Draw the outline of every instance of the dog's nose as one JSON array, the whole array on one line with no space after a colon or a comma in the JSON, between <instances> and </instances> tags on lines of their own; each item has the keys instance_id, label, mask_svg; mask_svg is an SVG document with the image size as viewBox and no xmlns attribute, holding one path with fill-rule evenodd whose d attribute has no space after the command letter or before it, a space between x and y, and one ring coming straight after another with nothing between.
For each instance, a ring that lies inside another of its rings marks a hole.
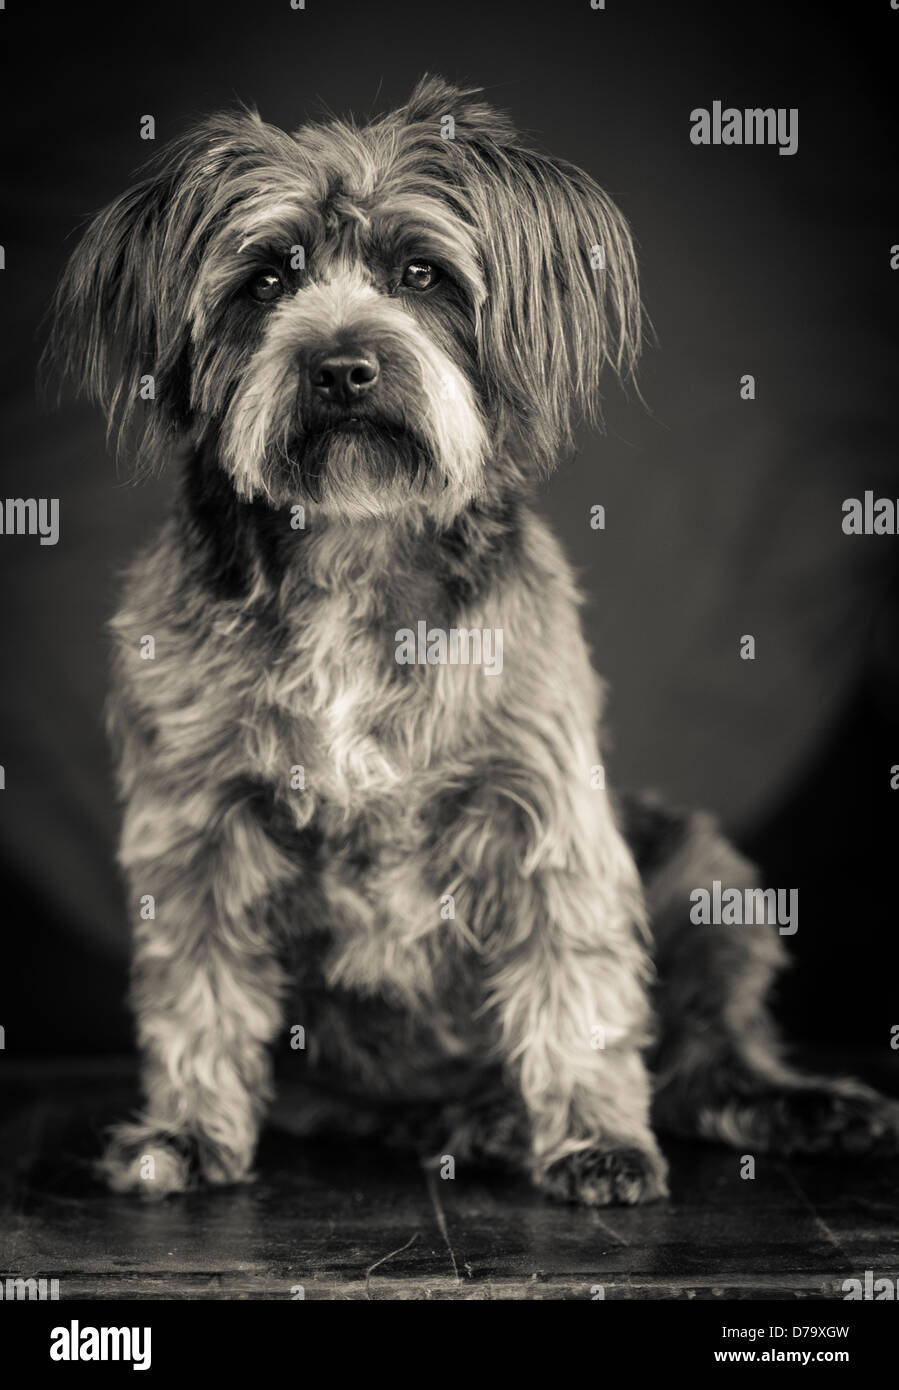
<instances>
[{"instance_id":1,"label":"dog's nose","mask_svg":"<svg viewBox=\"0 0 899 1390\"><path fill-rule=\"evenodd\" d=\"M321 400L338 404L349 404L370 392L378 381L380 369L377 357L371 353L343 353L329 356L316 363L312 369L310 378L313 394Z\"/></svg>"}]
</instances>

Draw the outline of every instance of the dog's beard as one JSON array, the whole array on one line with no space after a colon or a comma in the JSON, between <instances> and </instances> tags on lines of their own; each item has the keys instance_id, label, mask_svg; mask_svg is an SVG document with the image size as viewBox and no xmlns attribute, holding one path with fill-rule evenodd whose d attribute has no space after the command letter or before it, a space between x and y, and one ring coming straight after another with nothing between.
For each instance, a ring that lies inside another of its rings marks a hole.
<instances>
[{"instance_id":1,"label":"dog's beard","mask_svg":"<svg viewBox=\"0 0 899 1390\"><path fill-rule=\"evenodd\" d=\"M434 461L425 441L411 428L373 419L350 419L314 427L291 443L287 452L287 487L319 504L324 512L350 520L393 515L410 502L424 500L435 479Z\"/></svg>"},{"instance_id":2,"label":"dog's beard","mask_svg":"<svg viewBox=\"0 0 899 1390\"><path fill-rule=\"evenodd\" d=\"M389 520L405 514L411 519L428 514L435 522L448 523L481 488L481 444L471 458L460 452L447 458L434 441L425 421L418 426L413 418L396 418L375 412L300 418L295 395L289 402L283 426L270 419L268 439L263 442L257 429L255 439L261 441L254 468L241 468L236 479L239 493L261 497L276 507L313 502L321 515L349 522L371 519ZM453 439L464 438L471 421L465 419ZM474 428L477 435L482 427L477 417ZM254 451L248 449L243 458L251 458Z\"/></svg>"}]
</instances>

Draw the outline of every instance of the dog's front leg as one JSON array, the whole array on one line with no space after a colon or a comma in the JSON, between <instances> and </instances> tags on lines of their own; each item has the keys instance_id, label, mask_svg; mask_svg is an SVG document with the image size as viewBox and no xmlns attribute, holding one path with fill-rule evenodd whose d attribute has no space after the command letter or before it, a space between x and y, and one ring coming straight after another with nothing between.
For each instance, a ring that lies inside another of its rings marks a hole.
<instances>
[{"instance_id":1,"label":"dog's front leg","mask_svg":"<svg viewBox=\"0 0 899 1390\"><path fill-rule=\"evenodd\" d=\"M521 1094L530 1122L532 1175L539 1186L555 1197L594 1205L648 1201L665 1194L665 1167L649 1125L650 1084L641 1054L648 1033L647 962L642 939L643 910L638 875L603 792L599 801L574 792L565 805L552 805L553 792L524 773L501 787L494 781L470 802L456 836L456 863L468 861L470 872L463 910L483 944L487 959L487 989L501 1057Z\"/></svg>"},{"instance_id":2,"label":"dog's front leg","mask_svg":"<svg viewBox=\"0 0 899 1390\"><path fill-rule=\"evenodd\" d=\"M239 1181L249 1176L262 1111L269 1096L269 1066L266 1048L280 1026L283 978L271 935L268 906L296 870L266 834L246 800L222 809L198 796L184 803L139 789L126 810L121 850L136 921L132 982L145 1097L144 1111L136 1120L116 1127L100 1167L113 1191L135 1190L151 1197L185 1189L200 1177L215 1184Z\"/></svg>"}]
</instances>

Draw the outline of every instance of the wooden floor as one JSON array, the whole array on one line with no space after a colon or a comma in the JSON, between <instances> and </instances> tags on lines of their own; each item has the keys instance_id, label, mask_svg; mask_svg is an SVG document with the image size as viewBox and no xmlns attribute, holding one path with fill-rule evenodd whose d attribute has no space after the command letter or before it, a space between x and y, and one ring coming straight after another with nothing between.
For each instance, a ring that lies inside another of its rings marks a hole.
<instances>
[{"instance_id":1,"label":"wooden floor","mask_svg":"<svg viewBox=\"0 0 899 1390\"><path fill-rule=\"evenodd\" d=\"M587 1211L551 1205L518 1180L458 1169L453 1181L421 1168L416 1161L364 1145L302 1142L274 1129L263 1137L255 1186L212 1194L200 1192L154 1205L109 1195L93 1182L90 1164L99 1149L102 1126L132 1109L136 1098L130 1065L13 1067L0 1057L0 1275L57 1277L60 1298L169 1299L593 1299L841 1299L843 1279L899 1272L899 1215L895 1162L829 1161L820 1163L759 1160L755 1180L741 1179L738 1155L701 1146L665 1145L672 1167L672 1201L647 1208Z\"/></svg>"}]
</instances>

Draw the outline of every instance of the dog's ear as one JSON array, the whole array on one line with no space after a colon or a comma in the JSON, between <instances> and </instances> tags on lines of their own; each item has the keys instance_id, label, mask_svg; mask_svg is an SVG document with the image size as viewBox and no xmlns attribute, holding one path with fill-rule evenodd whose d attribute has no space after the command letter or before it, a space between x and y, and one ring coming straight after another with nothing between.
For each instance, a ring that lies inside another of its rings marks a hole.
<instances>
[{"instance_id":1,"label":"dog's ear","mask_svg":"<svg viewBox=\"0 0 899 1390\"><path fill-rule=\"evenodd\" d=\"M511 430L517 430L545 468L552 466L560 448L568 444L578 412L598 421L600 413L599 378L606 366L624 380L632 376L641 347L642 319L635 251L626 221L609 196L583 170L530 149L506 117L479 99L478 91L455 89L438 78L426 78L416 89L405 110L408 119L435 126L449 114L455 125L440 132L446 192L459 214L477 227L488 296L480 310L479 339L485 377Z\"/></svg>"},{"instance_id":2,"label":"dog's ear","mask_svg":"<svg viewBox=\"0 0 899 1390\"><path fill-rule=\"evenodd\" d=\"M92 220L71 257L51 306L49 334L40 366L43 390L60 389L64 380L101 405L118 446L133 426L136 469L161 460L190 415L188 358L191 324L187 304L204 247L227 200L226 170L232 179L259 160L274 133L251 111L212 117L172 142L148 163L139 181Z\"/></svg>"},{"instance_id":3,"label":"dog's ear","mask_svg":"<svg viewBox=\"0 0 899 1390\"><path fill-rule=\"evenodd\" d=\"M118 433L117 445L140 410L145 428L139 432L138 452L142 459L160 452L160 430L167 430L171 417L170 400L184 346L184 324L173 333L164 326L165 289L160 282L166 212L174 190L174 181L162 173L145 177L93 219L69 260L52 304L50 332L41 365L42 386L61 388L65 380L100 404L106 415L110 433Z\"/></svg>"},{"instance_id":4,"label":"dog's ear","mask_svg":"<svg viewBox=\"0 0 899 1390\"><path fill-rule=\"evenodd\" d=\"M523 439L533 441L540 463L551 468L560 447L570 444L572 427L580 412L595 423L600 417L600 375L608 367L623 381L632 376L641 347L642 319L635 252L627 223L609 196L582 170L523 148L482 145L473 152L480 172L468 182L469 195L486 231L482 241L488 294L482 311L481 344L489 379L502 394Z\"/></svg>"}]
</instances>

